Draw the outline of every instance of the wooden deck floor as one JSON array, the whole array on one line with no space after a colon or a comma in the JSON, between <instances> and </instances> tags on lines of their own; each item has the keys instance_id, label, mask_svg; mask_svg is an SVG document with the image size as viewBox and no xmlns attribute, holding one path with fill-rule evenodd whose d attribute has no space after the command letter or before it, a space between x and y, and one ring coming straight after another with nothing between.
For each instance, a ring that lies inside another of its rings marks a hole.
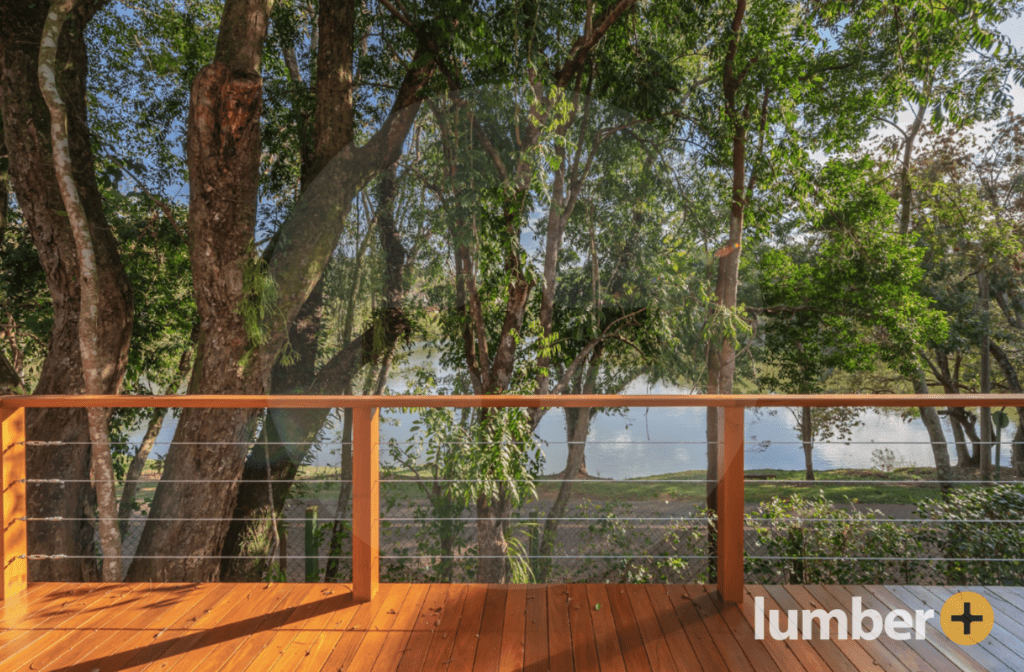
<instances>
[{"instance_id":1,"label":"wooden deck floor","mask_svg":"<svg viewBox=\"0 0 1024 672\"><path fill-rule=\"evenodd\" d=\"M194 671L373 671L432 672L441 670L631 672L644 670L786 672L805 670L853 672L880 670L899 672L930 671L1024 671L1024 588L973 589L987 596L996 613L994 631L983 643L965 648L949 641L931 620L926 640L892 641L883 636L875 641L832 640L756 641L754 635L754 597L764 597L766 609L848 608L854 595L882 613L894 608L939 610L953 589L929 587L748 586L744 608L724 607L705 586L622 585L489 586L485 585L383 585L374 601L354 606L348 586L317 584L34 584L23 598L0 607L0 668L5 672L28 670L92 671L157 670Z\"/></svg>"}]
</instances>

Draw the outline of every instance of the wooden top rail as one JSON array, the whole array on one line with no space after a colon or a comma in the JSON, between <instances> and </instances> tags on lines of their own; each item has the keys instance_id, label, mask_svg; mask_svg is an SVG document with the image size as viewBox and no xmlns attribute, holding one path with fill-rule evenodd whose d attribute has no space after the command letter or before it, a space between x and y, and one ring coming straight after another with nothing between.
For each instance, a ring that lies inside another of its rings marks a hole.
<instances>
[{"instance_id":1,"label":"wooden top rail","mask_svg":"<svg viewBox=\"0 0 1024 672\"><path fill-rule=\"evenodd\" d=\"M40 395L0 397L0 408L87 408L91 407L120 408L138 407L157 408L396 408L534 407L569 408L594 407L864 407L1024 407L1024 394L892 395L836 394L794 395L758 394L754 395L464 395L439 396L409 395L360 396L265 395L164 395L160 396L102 395Z\"/></svg>"}]
</instances>

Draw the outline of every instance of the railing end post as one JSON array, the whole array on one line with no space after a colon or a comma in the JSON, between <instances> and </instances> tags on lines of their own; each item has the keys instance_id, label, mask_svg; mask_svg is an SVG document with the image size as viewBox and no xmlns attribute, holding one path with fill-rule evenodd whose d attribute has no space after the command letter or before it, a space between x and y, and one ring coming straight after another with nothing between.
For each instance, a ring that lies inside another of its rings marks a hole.
<instances>
[{"instance_id":1,"label":"railing end post","mask_svg":"<svg viewBox=\"0 0 1024 672\"><path fill-rule=\"evenodd\" d=\"M27 587L27 516L25 484L25 408L5 406L0 408L0 484L2 488L2 510L0 514L2 529L0 536L0 557L3 561L0 585L0 600L6 601L24 592Z\"/></svg>"}]
</instances>

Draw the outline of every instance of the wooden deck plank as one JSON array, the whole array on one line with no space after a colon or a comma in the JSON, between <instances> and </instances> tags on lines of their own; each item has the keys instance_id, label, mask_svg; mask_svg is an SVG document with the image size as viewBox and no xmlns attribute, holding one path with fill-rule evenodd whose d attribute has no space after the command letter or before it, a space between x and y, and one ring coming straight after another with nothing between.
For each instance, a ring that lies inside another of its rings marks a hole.
<instances>
[{"instance_id":1,"label":"wooden deck plank","mask_svg":"<svg viewBox=\"0 0 1024 672\"><path fill-rule=\"evenodd\" d=\"M449 664L440 668L461 672L472 670L480 641L480 633L488 590L488 584L470 584L467 589L463 611L455 637L453 653Z\"/></svg>"},{"instance_id":2,"label":"wooden deck plank","mask_svg":"<svg viewBox=\"0 0 1024 672\"><path fill-rule=\"evenodd\" d=\"M365 635L353 655L350 663L343 667L352 672L368 672L373 669L378 657L382 652L388 635L410 590L410 584L390 584L388 596L367 629ZM259 668L253 668L255 672Z\"/></svg>"},{"instance_id":3,"label":"wooden deck plank","mask_svg":"<svg viewBox=\"0 0 1024 672\"><path fill-rule=\"evenodd\" d=\"M754 672L755 669L736 637L722 618L717 605L718 598L707 591L705 586L689 585L683 587L685 593L691 600L694 607L700 615L702 621L731 672Z\"/></svg>"},{"instance_id":4,"label":"wooden deck plank","mask_svg":"<svg viewBox=\"0 0 1024 672\"><path fill-rule=\"evenodd\" d=\"M15 619L13 623L6 624L0 635L0 660L10 659L16 652L39 637L40 633L57 627L73 615L97 601L107 590L98 591L95 584L88 584L65 591L58 595L48 595L45 604L39 608L24 607L31 614Z\"/></svg>"},{"instance_id":5,"label":"wooden deck plank","mask_svg":"<svg viewBox=\"0 0 1024 672\"><path fill-rule=\"evenodd\" d=\"M854 665L855 669L867 672L905 672L905 668L901 670L888 670L878 663L855 641L832 638L825 640L820 639L820 633L819 622L815 619L812 633L813 639L809 640L815 648L819 648L821 644L832 643ZM797 609L808 609L813 610L821 607L820 602L806 590L805 586L787 585L782 588L794 599L798 605Z\"/></svg>"},{"instance_id":6,"label":"wooden deck plank","mask_svg":"<svg viewBox=\"0 0 1024 672\"><path fill-rule=\"evenodd\" d=\"M434 629L440 622L440 615L443 611L444 601L450 586L446 584L441 585L436 584L429 586L427 594L420 608L413 626L413 630L404 648L398 668L399 672L420 672L423 667Z\"/></svg>"},{"instance_id":7,"label":"wooden deck plank","mask_svg":"<svg viewBox=\"0 0 1024 672\"><path fill-rule=\"evenodd\" d=\"M444 607L445 599L450 588L449 584L432 584L428 590L428 594L421 608L418 616L414 625L414 630L424 630L432 632L440 622L440 617Z\"/></svg>"},{"instance_id":8,"label":"wooden deck plank","mask_svg":"<svg viewBox=\"0 0 1024 672\"><path fill-rule=\"evenodd\" d=\"M979 647L987 648L998 655L1019 670L1024 670L1024 642L1016 635L1007 629L1001 619L996 619L989 636L984 640L970 648ZM913 588L924 590L937 597L937 604L936 613L940 611L942 605L954 594L968 589L962 586L929 586Z\"/></svg>"},{"instance_id":9,"label":"wooden deck plank","mask_svg":"<svg viewBox=\"0 0 1024 672\"><path fill-rule=\"evenodd\" d=\"M829 669L838 672L860 672L855 664L846 657L834 641L826 640L798 640L799 644L794 643L794 647L810 646L814 651L825 663ZM777 604L779 609L787 613L791 611L798 611L804 608L789 592L784 585L771 585L769 586L760 586L759 589L765 591L773 600Z\"/></svg>"},{"instance_id":10,"label":"wooden deck plank","mask_svg":"<svg viewBox=\"0 0 1024 672\"><path fill-rule=\"evenodd\" d=\"M28 584L27 590L5 600L0 599L0 628L13 624L18 621L31 616L57 595L74 589L81 584L73 584L57 582L36 582Z\"/></svg>"},{"instance_id":11,"label":"wooden deck plank","mask_svg":"<svg viewBox=\"0 0 1024 672\"><path fill-rule=\"evenodd\" d=\"M526 598L527 594L525 586L509 586L508 591L500 646L499 667L499 672L519 672L522 668L525 652Z\"/></svg>"},{"instance_id":12,"label":"wooden deck plank","mask_svg":"<svg viewBox=\"0 0 1024 672\"><path fill-rule=\"evenodd\" d=\"M719 596L707 586L691 586L692 593L702 590L706 593L706 598L702 597L709 604L717 607L720 616L730 634L734 637L753 668L759 672L789 672L789 669L800 670L801 666L793 660L797 667L780 669L762 641L756 640L753 628L747 621L739 604L723 603Z\"/></svg>"},{"instance_id":13,"label":"wooden deck plank","mask_svg":"<svg viewBox=\"0 0 1024 672\"><path fill-rule=\"evenodd\" d=\"M1024 636L1024 601L1019 605L1015 604L1010 593L1004 588L982 587L973 586L967 588L987 598L997 613L1007 618L1010 624L1016 624L1010 630L1019 632Z\"/></svg>"},{"instance_id":14,"label":"wooden deck plank","mask_svg":"<svg viewBox=\"0 0 1024 672\"><path fill-rule=\"evenodd\" d=\"M293 646L296 651L303 646L295 642L306 630L318 633L326 622L332 601L325 593L334 591L317 586L304 597L299 606L295 609L290 618L288 624L278 630L270 641L258 655L256 660L248 668L262 672L278 668L278 664L296 666L294 655L282 664L282 659ZM338 605L341 601L334 601L333 604Z\"/></svg>"},{"instance_id":15,"label":"wooden deck plank","mask_svg":"<svg viewBox=\"0 0 1024 672\"><path fill-rule=\"evenodd\" d=\"M431 631L424 631L414 630L411 634L399 664L397 672L420 672L423 668L425 657L432 635Z\"/></svg>"},{"instance_id":16,"label":"wooden deck plank","mask_svg":"<svg viewBox=\"0 0 1024 672\"><path fill-rule=\"evenodd\" d=\"M579 584L567 585L569 596L568 604L569 620L572 643L573 664L575 672L599 672L600 668L595 641L595 634L591 617L591 611L585 585Z\"/></svg>"},{"instance_id":17,"label":"wooden deck plank","mask_svg":"<svg viewBox=\"0 0 1024 672\"><path fill-rule=\"evenodd\" d=\"M972 646L985 648L1010 664L1018 670L1024 670L1024 643L1007 630L999 620L995 620L993 627L988 637L981 642ZM928 586L926 587L913 587L914 590L919 588L936 597L936 613L938 614L944 604L952 595L966 589L958 586Z\"/></svg>"},{"instance_id":18,"label":"wooden deck plank","mask_svg":"<svg viewBox=\"0 0 1024 672\"><path fill-rule=\"evenodd\" d=\"M891 639L883 634L874 640L884 646L912 672L959 672L959 668L942 655L928 640L917 640L912 633L910 639L901 641ZM890 610L880 600L861 586L824 586L840 603L852 605L853 596L860 597L864 608L877 610L883 616Z\"/></svg>"},{"instance_id":19,"label":"wooden deck plank","mask_svg":"<svg viewBox=\"0 0 1024 672\"><path fill-rule=\"evenodd\" d=\"M439 669L451 659L451 654L465 602L467 588L466 584L454 584L450 586L441 612L439 621L433 632L430 642L426 650L422 669L431 672Z\"/></svg>"},{"instance_id":20,"label":"wooden deck plank","mask_svg":"<svg viewBox=\"0 0 1024 672\"><path fill-rule=\"evenodd\" d=\"M743 605L743 615L752 628L755 623L755 598L760 597L764 600L765 618L765 635L764 644L766 649L782 670L805 670L809 672L832 672L830 668L815 649L807 642L801 639L780 641L774 639L769 632L768 613L773 610L779 611L778 627L785 633L788 628L788 613L779 606L768 592L762 586L746 585L747 597Z\"/></svg>"},{"instance_id":21,"label":"wooden deck plank","mask_svg":"<svg viewBox=\"0 0 1024 672\"><path fill-rule=\"evenodd\" d=\"M747 586L743 608L723 604L707 586L607 585L488 586L482 585L385 585L372 603L356 605L346 585L290 584L32 584L23 617L0 624L0 658L3 671L108 672L145 669L149 672L268 670L279 672L432 672L436 670L611 672L658 671L857 672L864 668L918 672L995 672L1024 670L1024 589L967 587L986 596L997 613L995 633L979 645L961 647L949 641L932 618L926 640L795 640L753 639L754 597L764 597L766 610L817 608L849 610L855 595L870 609L940 609L946 598L961 587L808 586Z\"/></svg>"},{"instance_id":22,"label":"wooden deck plank","mask_svg":"<svg viewBox=\"0 0 1024 672\"><path fill-rule=\"evenodd\" d=\"M477 652L473 667L473 672L497 672L500 661L506 602L509 591L502 585L490 585L488 589L484 609Z\"/></svg>"},{"instance_id":23,"label":"wooden deck plank","mask_svg":"<svg viewBox=\"0 0 1024 672\"><path fill-rule=\"evenodd\" d=\"M592 621L599 664L602 672L625 672L626 666L621 649L618 635L615 630L614 618L611 613L607 590L603 584L587 584L586 589L590 616Z\"/></svg>"},{"instance_id":24,"label":"wooden deck plank","mask_svg":"<svg viewBox=\"0 0 1024 672\"><path fill-rule=\"evenodd\" d=\"M707 672L711 672L728 669L726 663L701 617L689 596L681 585L666 585L666 593L694 651L703 668Z\"/></svg>"},{"instance_id":25,"label":"wooden deck plank","mask_svg":"<svg viewBox=\"0 0 1024 672\"><path fill-rule=\"evenodd\" d=\"M200 669L215 672L250 634L263 625L267 615L282 607L296 594L291 585L275 583L271 584L237 584L230 594L209 613L209 617L198 622L196 635L184 637L145 669L155 672L179 672Z\"/></svg>"},{"instance_id":26,"label":"wooden deck plank","mask_svg":"<svg viewBox=\"0 0 1024 672\"><path fill-rule=\"evenodd\" d=\"M1024 587L1018 586L1003 586L998 588L1000 595L1017 606L1017 607L1024 610Z\"/></svg>"},{"instance_id":27,"label":"wooden deck plank","mask_svg":"<svg viewBox=\"0 0 1024 672\"><path fill-rule=\"evenodd\" d=\"M379 655L373 666L373 672L394 672L398 667L411 635L420 610L426 598L429 586L425 584L414 584L410 587L386 638Z\"/></svg>"},{"instance_id":28,"label":"wooden deck plank","mask_svg":"<svg viewBox=\"0 0 1024 672\"><path fill-rule=\"evenodd\" d=\"M572 641L569 614L570 597L567 586L563 584L547 585L546 591L548 656L547 662L549 669L556 670L573 670Z\"/></svg>"},{"instance_id":29,"label":"wooden deck plank","mask_svg":"<svg viewBox=\"0 0 1024 672\"><path fill-rule=\"evenodd\" d=\"M668 643L660 625L649 597L645 585L627 585L624 591L635 618L635 622L645 649L651 669L657 672L681 672L673 656L668 647Z\"/></svg>"},{"instance_id":30,"label":"wooden deck plank","mask_svg":"<svg viewBox=\"0 0 1024 672\"><path fill-rule=\"evenodd\" d=\"M637 619L629 600L625 592L627 586L621 585L606 585L606 589L609 609L619 641L623 659L627 670L649 670L653 669L637 624Z\"/></svg>"},{"instance_id":31,"label":"wooden deck plank","mask_svg":"<svg viewBox=\"0 0 1024 672\"><path fill-rule=\"evenodd\" d=\"M669 599L665 585L659 584L646 584L645 589L651 605L653 618L657 621L672 659L678 668L685 671L700 671L702 666Z\"/></svg>"},{"instance_id":32,"label":"wooden deck plank","mask_svg":"<svg viewBox=\"0 0 1024 672\"><path fill-rule=\"evenodd\" d=\"M168 647L173 636L166 633L183 629L188 621L214 604L229 590L230 586L222 584L202 584L196 586L195 590L175 598L160 606L164 607L149 622L134 629L122 639L103 651L101 657L88 656L68 669L75 672L81 672L99 669L105 672L109 670L122 670L147 651Z\"/></svg>"},{"instance_id":33,"label":"wooden deck plank","mask_svg":"<svg viewBox=\"0 0 1024 672\"><path fill-rule=\"evenodd\" d=\"M205 619L232 591L232 586L228 585L221 589L213 591L177 620L168 628L155 634L150 632L138 648L126 652L125 656L115 657L108 655L98 659L88 657L75 667L85 666L89 669L138 670L161 658L167 651L187 638L191 639L197 636L197 631L193 630L194 626Z\"/></svg>"},{"instance_id":34,"label":"wooden deck plank","mask_svg":"<svg viewBox=\"0 0 1024 672\"><path fill-rule=\"evenodd\" d=\"M303 660L310 655L328 624L338 613L354 613L356 609L351 590L342 584L335 584L320 587L316 610L306 620L296 624L298 628L294 638L284 648L278 660L269 668L268 672L293 672Z\"/></svg>"},{"instance_id":35,"label":"wooden deck plank","mask_svg":"<svg viewBox=\"0 0 1024 672\"><path fill-rule=\"evenodd\" d=\"M942 633L937 617L928 623L929 638L949 658L962 667L969 666L971 661L987 672L1009 672L1013 669L1004 662L983 649L974 646L970 647L963 647L952 642ZM911 609L934 610L938 617L939 610L935 609L935 597L927 592L923 598L902 586L885 586L883 590ZM868 589L885 601L885 596L882 591L873 586Z\"/></svg>"},{"instance_id":36,"label":"wooden deck plank","mask_svg":"<svg viewBox=\"0 0 1024 672\"><path fill-rule=\"evenodd\" d=\"M224 642L202 662L201 666L191 668L213 671L220 670L252 670L256 672L263 672L273 665L299 630L298 623L315 612L322 596L319 587L313 584L287 584L290 588L284 598L270 606L254 606L251 618L242 620L230 630L226 630L219 636ZM249 660L253 662L244 667Z\"/></svg>"},{"instance_id":37,"label":"wooden deck plank","mask_svg":"<svg viewBox=\"0 0 1024 672\"><path fill-rule=\"evenodd\" d=\"M337 640L329 654L319 669L330 671L347 669L363 642L377 616L396 589L396 584L380 584L374 597L367 603L371 607L366 610L357 610L347 628ZM370 642L375 642L377 638L373 638Z\"/></svg>"},{"instance_id":38,"label":"wooden deck plank","mask_svg":"<svg viewBox=\"0 0 1024 672\"><path fill-rule=\"evenodd\" d=\"M340 642L342 637L354 622L365 623L370 622L384 600L378 596L377 602L372 600L368 602L355 603L350 586L346 585L345 591L342 595L349 606L330 613L326 623L314 639L306 653L299 661L294 672L319 672Z\"/></svg>"},{"instance_id":39,"label":"wooden deck plank","mask_svg":"<svg viewBox=\"0 0 1024 672\"><path fill-rule=\"evenodd\" d=\"M54 584L54 590L40 592L38 604L21 599L17 602L10 601L10 609L5 609L6 615L0 626L0 660L4 660L13 655L16 649L27 645L34 636L33 631L36 627L68 609L74 609L73 604L88 597L94 591L81 584Z\"/></svg>"},{"instance_id":40,"label":"wooden deck plank","mask_svg":"<svg viewBox=\"0 0 1024 672\"><path fill-rule=\"evenodd\" d=\"M856 640L848 639L844 640L854 645L848 648L852 651L857 645L878 665L890 672L914 672L907 661L895 656L879 639L873 640ZM850 605L842 603L822 585L809 585L801 587L809 593L819 606L826 611L839 610L849 614ZM830 636L837 641L845 641L838 640L834 632ZM819 621L815 620L816 628Z\"/></svg>"},{"instance_id":41,"label":"wooden deck plank","mask_svg":"<svg viewBox=\"0 0 1024 672\"><path fill-rule=\"evenodd\" d=\"M964 672L986 672L986 668L965 653L963 648L949 641L936 625L937 619L930 619L926 626L926 642L950 662L955 668ZM856 586L855 590L862 590L876 598L887 610L902 609L910 611L926 608L922 605L913 606L901 600L885 586L872 586Z\"/></svg>"},{"instance_id":42,"label":"wooden deck plank","mask_svg":"<svg viewBox=\"0 0 1024 672\"><path fill-rule=\"evenodd\" d=\"M102 624L107 615L116 609L122 601L128 602L136 597L131 588L122 584L114 584L97 596L91 603L58 624L34 628L30 636L22 640L24 645L17 646L17 651L0 653L0 659L5 660L3 672L21 672L44 663L67 652L66 646L76 641L82 630L90 630L98 624Z\"/></svg>"},{"instance_id":43,"label":"wooden deck plank","mask_svg":"<svg viewBox=\"0 0 1024 672\"><path fill-rule=\"evenodd\" d=\"M138 669L153 672L168 672L175 670L217 669L206 666L206 659L218 650L237 647L239 637L243 637L260 623L264 620L266 612L272 610L283 600L288 598L293 592L287 584L233 584L232 589L224 598L190 625L189 633L180 637L156 659Z\"/></svg>"},{"instance_id":44,"label":"wooden deck plank","mask_svg":"<svg viewBox=\"0 0 1024 672\"><path fill-rule=\"evenodd\" d=\"M524 672L542 672L548 669L545 663L549 652L547 618L547 593L543 586L531 586L527 588L526 601L523 668Z\"/></svg>"},{"instance_id":45,"label":"wooden deck plank","mask_svg":"<svg viewBox=\"0 0 1024 672\"><path fill-rule=\"evenodd\" d=\"M195 589L196 584L149 584L144 589L134 591L132 599L126 604L123 610L113 610L93 629L80 629L73 638L66 639L61 645L62 653L55 658L46 662L45 667L33 667L33 669L57 669L73 665L86 658L95 651L107 651L106 644L126 631L131 632L140 622L144 623L152 608L166 598L161 588L179 589L183 594Z\"/></svg>"},{"instance_id":46,"label":"wooden deck plank","mask_svg":"<svg viewBox=\"0 0 1024 672\"><path fill-rule=\"evenodd\" d=\"M0 646L0 660L8 661L4 668L15 669L31 664L37 657L62 639L75 636L76 630L100 622L107 609L132 593L131 589L121 584L92 584L94 589L77 599L52 603L33 620L19 625L17 636Z\"/></svg>"}]
</instances>

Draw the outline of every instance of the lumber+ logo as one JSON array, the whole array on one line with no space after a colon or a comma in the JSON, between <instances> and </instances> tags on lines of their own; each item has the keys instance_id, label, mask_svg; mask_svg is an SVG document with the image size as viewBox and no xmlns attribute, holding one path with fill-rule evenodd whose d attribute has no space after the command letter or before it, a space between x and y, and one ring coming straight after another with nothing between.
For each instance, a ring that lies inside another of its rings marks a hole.
<instances>
[{"instance_id":1,"label":"lumber+ logo","mask_svg":"<svg viewBox=\"0 0 1024 672\"><path fill-rule=\"evenodd\" d=\"M895 608L884 615L875 609L864 609L861 596L853 596L850 612L840 609L827 610L822 609L786 610L784 631L780 625L781 615L779 610L770 610L766 617L763 597L757 596L755 600L755 640L765 639L766 619L768 634L775 640L813 639L816 624L819 639L828 639L834 635L835 639L875 640L883 633L892 640L926 639L928 621L936 617L933 609L904 610ZM991 606L985 598L976 593L964 591L955 594L946 601L940 613L940 626L949 639L961 645L975 644L986 638L994 625L994 614Z\"/></svg>"}]
</instances>

